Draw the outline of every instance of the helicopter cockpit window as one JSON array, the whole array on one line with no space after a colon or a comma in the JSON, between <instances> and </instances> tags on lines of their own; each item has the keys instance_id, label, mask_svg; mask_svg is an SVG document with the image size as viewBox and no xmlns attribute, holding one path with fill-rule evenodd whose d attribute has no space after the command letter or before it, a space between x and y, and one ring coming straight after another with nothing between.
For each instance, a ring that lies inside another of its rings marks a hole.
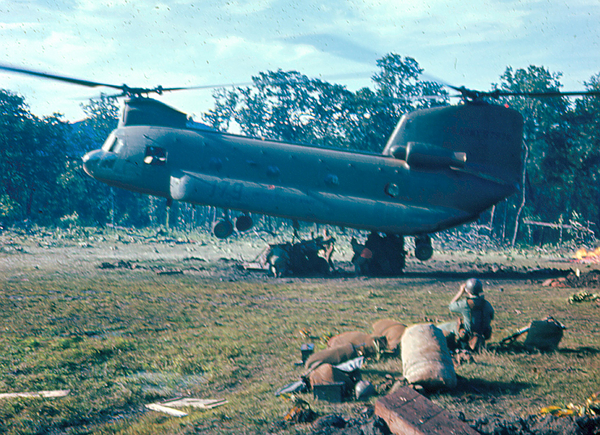
<instances>
[{"instance_id":1,"label":"helicopter cockpit window","mask_svg":"<svg viewBox=\"0 0 600 435\"><path fill-rule=\"evenodd\" d=\"M124 141L115 135L111 133L105 142L102 147L103 150L107 152L111 152L117 154L120 152L124 145Z\"/></svg>"},{"instance_id":2,"label":"helicopter cockpit window","mask_svg":"<svg viewBox=\"0 0 600 435\"><path fill-rule=\"evenodd\" d=\"M161 147L151 146L147 146L145 153L144 163L150 165L161 166L166 164L167 157L167 153L165 149Z\"/></svg>"},{"instance_id":3,"label":"helicopter cockpit window","mask_svg":"<svg viewBox=\"0 0 600 435\"><path fill-rule=\"evenodd\" d=\"M109 151L117 154L120 152L124 145L124 141L121 139L117 138L113 145Z\"/></svg>"},{"instance_id":4,"label":"helicopter cockpit window","mask_svg":"<svg viewBox=\"0 0 600 435\"><path fill-rule=\"evenodd\" d=\"M117 139L115 134L113 133L111 133L107 138L104 143L101 149L107 152L113 147Z\"/></svg>"}]
</instances>

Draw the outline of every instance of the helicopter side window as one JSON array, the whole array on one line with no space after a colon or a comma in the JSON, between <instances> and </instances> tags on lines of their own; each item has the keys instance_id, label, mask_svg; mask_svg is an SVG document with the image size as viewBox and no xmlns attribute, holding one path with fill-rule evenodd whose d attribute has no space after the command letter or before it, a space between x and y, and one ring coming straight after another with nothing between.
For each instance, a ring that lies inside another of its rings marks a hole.
<instances>
[{"instance_id":1,"label":"helicopter side window","mask_svg":"<svg viewBox=\"0 0 600 435\"><path fill-rule=\"evenodd\" d=\"M167 157L167 153L165 148L153 146L147 146L146 148L144 162L145 164L157 166L162 166L166 164Z\"/></svg>"}]
</instances>

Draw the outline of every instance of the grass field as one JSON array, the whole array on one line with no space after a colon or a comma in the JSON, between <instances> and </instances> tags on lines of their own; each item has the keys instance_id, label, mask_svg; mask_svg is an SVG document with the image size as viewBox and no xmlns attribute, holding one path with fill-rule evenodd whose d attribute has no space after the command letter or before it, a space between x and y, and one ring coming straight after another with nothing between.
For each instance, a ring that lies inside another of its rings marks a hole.
<instances>
[{"instance_id":1,"label":"grass field","mask_svg":"<svg viewBox=\"0 0 600 435\"><path fill-rule=\"evenodd\" d=\"M564 262L569 253L537 251L525 252L436 252L436 258L425 265L409 260L405 277L385 279L349 278L271 278L237 268L240 257L250 261L266 245L254 238L218 242L206 235L166 236L110 231L61 231L39 230L32 234L5 231L0 237L0 313L3 322L0 337L0 393L69 389L71 394L62 398L30 398L0 399L0 434L67 433L152 434L306 432L306 426L273 426L293 405L285 399L273 396L276 389L298 379L303 369L294 364L300 359L300 345L310 341L324 347L320 338L348 330L370 331L372 322L389 316L407 324L452 320L446 306L466 276L477 276L484 269L510 267L518 273L485 277L486 297L497 311L488 351L474 357L476 362L457 366L460 384L455 391L434 393L430 398L452 412L463 412L468 420L484 415L531 415L548 405L581 404L600 387L600 307L594 303L567 304L568 297L581 289L542 287L543 278L525 274L530 268L580 267L584 273L595 267ZM550 314L568 327L557 352L546 354L499 348L498 341L522 326ZM209 411L188 409L189 417L176 418L146 409L143 405L180 396L228 400L227 404ZM387 373L399 378L403 372L399 358L368 362L362 376L377 385L383 382ZM317 401L306 395L313 409L321 414L336 412L349 415L360 411L366 403L353 401L338 405ZM184 274L158 275L157 270L182 269ZM104 263L122 260L121 268L99 268ZM347 260L349 249L340 244L339 260Z\"/></svg>"}]
</instances>

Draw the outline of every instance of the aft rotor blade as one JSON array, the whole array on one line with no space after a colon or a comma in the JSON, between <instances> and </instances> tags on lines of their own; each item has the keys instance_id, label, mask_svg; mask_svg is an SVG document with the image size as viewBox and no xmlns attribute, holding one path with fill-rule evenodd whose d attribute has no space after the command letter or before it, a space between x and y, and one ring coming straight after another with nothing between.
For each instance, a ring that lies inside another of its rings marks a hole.
<instances>
[{"instance_id":1,"label":"aft rotor blade","mask_svg":"<svg viewBox=\"0 0 600 435\"><path fill-rule=\"evenodd\" d=\"M490 96L521 96L538 98L541 97L554 97L577 96L600 96L600 90L592 90L588 91L571 91L565 92L559 91L537 92L511 92L507 91L489 92Z\"/></svg>"},{"instance_id":2,"label":"aft rotor blade","mask_svg":"<svg viewBox=\"0 0 600 435\"><path fill-rule=\"evenodd\" d=\"M449 85L447 86L460 93L464 97L473 99L477 99L483 97L493 98L506 97L519 97L542 98L577 96L600 96L600 90L578 91L569 91L565 92L561 91L541 91L537 92L515 91L516 92L499 90L489 91L479 91L473 90L463 87L458 87Z\"/></svg>"},{"instance_id":3,"label":"aft rotor blade","mask_svg":"<svg viewBox=\"0 0 600 435\"><path fill-rule=\"evenodd\" d=\"M37 71L36 70L20 68L4 64L0 64L0 70L13 72L44 78L61 81L68 83L89 87L99 87L99 86L122 90L125 86L121 85L116 85L80 79Z\"/></svg>"}]
</instances>

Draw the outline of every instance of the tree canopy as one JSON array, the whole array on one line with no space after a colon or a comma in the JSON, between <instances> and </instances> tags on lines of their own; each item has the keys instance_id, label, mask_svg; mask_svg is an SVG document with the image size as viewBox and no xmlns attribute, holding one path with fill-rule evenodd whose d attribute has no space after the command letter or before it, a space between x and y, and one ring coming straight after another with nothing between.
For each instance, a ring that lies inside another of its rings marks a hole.
<instances>
[{"instance_id":1,"label":"tree canopy","mask_svg":"<svg viewBox=\"0 0 600 435\"><path fill-rule=\"evenodd\" d=\"M423 71L415 59L391 53L377 60L377 71L372 77L372 86L352 91L341 85L309 77L297 71L266 71L253 77L251 86L217 90L214 94L214 107L202 117L215 129L277 140L377 153L381 151L402 114L418 109L450 104L449 96L441 84L423 78ZM164 212L155 199L108 187L86 176L82 169L80 158L86 151L99 147L117 123L119 108L114 100L103 98L84 104L86 119L81 123L69 124L58 114L40 118L31 113L23 97L6 90L0 90L0 224L27 220L46 225L57 225L66 217L75 217L78 222L90 225L113 223L142 226L160 223L157 215ZM557 97L543 99L511 97L499 101L518 110L525 118L523 145L525 164L522 194L509 199L489 217L494 234L501 242L510 241L511 229L515 240L528 240L529 235L519 223L526 219L550 222L575 221L600 225L600 99L596 97L569 98ZM507 68L492 88L509 91L541 92L561 90L561 74L539 65L520 69ZM589 79L585 86L590 90L600 90L600 73Z\"/></svg>"},{"instance_id":2,"label":"tree canopy","mask_svg":"<svg viewBox=\"0 0 600 435\"><path fill-rule=\"evenodd\" d=\"M379 70L373 77L374 89L364 88L352 93L344 86L325 82L319 79L312 79L296 71L279 71L262 73L253 78L253 86L239 87L230 91L220 90L215 93L215 108L205 115L205 120L215 128L224 131L236 125L243 134L277 140L376 152L381 152L388 138L402 114L416 109L448 104L447 94L440 84L421 79L422 70L414 59L393 54L388 54L376 62Z\"/></svg>"}]
</instances>

